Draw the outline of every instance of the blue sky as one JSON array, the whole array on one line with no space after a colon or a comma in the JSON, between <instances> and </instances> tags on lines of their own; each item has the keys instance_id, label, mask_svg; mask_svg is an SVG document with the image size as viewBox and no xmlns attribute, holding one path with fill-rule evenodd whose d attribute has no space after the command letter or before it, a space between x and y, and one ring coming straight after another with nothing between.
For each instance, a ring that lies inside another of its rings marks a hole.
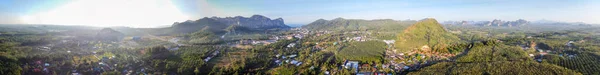
<instances>
[{"instance_id":1,"label":"blue sky","mask_svg":"<svg viewBox=\"0 0 600 75\"><path fill-rule=\"evenodd\" d=\"M33 24L41 23L64 24L94 25L97 26L121 26L148 27L168 24L172 24L175 21L194 20L199 18L216 16L220 17L237 16L250 16L256 14L264 15L271 18L283 18L287 24L306 24L318 19L332 19L337 17L352 19L392 19L401 20L412 19L416 20L426 18L435 18L441 21L454 20L491 20L495 19L508 20L524 19L529 20L549 20L573 22L600 23L600 8L600 1L596 0L136 0L127 1L119 0L13 0L0 0L0 17L6 17L1 19L0 23ZM130 5L148 7L157 6L155 7L175 6L172 8L162 8L158 9L150 8L144 8L145 10L128 10L137 8ZM136 20L130 22L118 20L113 20L113 18L127 18L125 20ZM74 20L81 20L85 22L71 23L65 23ZM62 18L62 16L72 17L70 14L80 14L70 18ZM83 9L88 9L101 9L102 11L93 10L81 11ZM48 19L65 19L63 20L50 20ZM60 16L53 16L56 14L63 14ZM144 13L145 12L158 12L156 13ZM148 17L157 15L160 17ZM150 21L156 23L144 23ZM90 19L89 15L95 16ZM124 3L121 5L114 3ZM96 18L99 14L101 18ZM88 20L98 20L96 21L86 21ZM170 17L172 16L181 16L179 17ZM119 16L112 16L114 14Z\"/></svg>"}]
</instances>

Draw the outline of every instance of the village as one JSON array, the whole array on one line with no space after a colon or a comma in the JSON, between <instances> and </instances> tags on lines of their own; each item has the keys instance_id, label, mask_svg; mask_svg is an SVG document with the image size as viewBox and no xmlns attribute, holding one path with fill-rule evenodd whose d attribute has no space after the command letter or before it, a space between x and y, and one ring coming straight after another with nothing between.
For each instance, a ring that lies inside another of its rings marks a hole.
<instances>
[{"instance_id":1,"label":"village","mask_svg":"<svg viewBox=\"0 0 600 75\"><path fill-rule=\"evenodd\" d=\"M382 63L373 63L368 61L364 61L344 58L345 59L336 59L344 62L335 62L337 69L331 68L327 69L322 73L328 75L337 73L344 69L349 70L355 74L360 75L391 75L397 73L403 73L418 70L424 66L434 64L438 62L451 62L456 61L451 58L457 55L455 54L433 52L429 46L423 46L410 51L412 52L400 52L394 47L396 40L390 39L382 39L372 36L373 33L366 31L354 31L341 33L330 31L311 31L301 28L292 28L290 33L282 35L273 35L265 39L260 40L256 39L246 39L230 42L219 46L227 46L242 49L250 49L257 46L264 46L284 41L290 41L282 45L284 49L275 51L280 53L273 55L270 59L275 67L290 65L298 67L307 66L311 68L315 68L315 66L311 66L312 62L306 60L306 58L312 58L315 53L322 52L329 52L338 53L344 46L352 46L352 43L362 43L374 41L385 43L385 48L383 48ZM178 43L183 37L161 36L153 36L138 36L124 37L123 41L118 42L110 41L88 41L84 39L69 38L65 38L59 42L35 47L35 50L39 50L45 52L64 53L76 56L69 58L59 58L59 60L71 60L75 61L72 67L66 66L59 66L69 63L60 63L53 61L48 61L41 59L34 59L22 66L28 68L24 70L34 73L52 74L57 69L75 69L69 71L73 75L78 75L82 72L98 74L119 69L121 74L144 74L148 68L141 67L148 64L141 63L144 62L138 58L140 56L116 56L112 53L101 50L120 47L123 48L136 49L132 47L147 46L151 44L162 43L162 47L170 51L176 51L183 47L188 47L193 45ZM545 61L544 55L551 54L555 54L561 57L572 59L577 58L578 54L574 53L557 51L546 48L540 48L539 42L529 41L531 42L519 45L521 49L529 52L527 55L535 61L540 62ZM228 51L223 48L216 48L218 49L208 51L206 56L203 56L202 61L207 62L223 61L221 57ZM567 41L563 46L575 48L573 44L578 42L572 41ZM306 48L310 48L309 55L302 55L300 51ZM54 51L58 48L70 48L76 49L66 49L66 51ZM123 58L131 62L126 63L122 63ZM92 50L90 51L78 51L80 50ZM76 69L86 69L84 70L74 70ZM532 53L530 50L534 50Z\"/></svg>"}]
</instances>

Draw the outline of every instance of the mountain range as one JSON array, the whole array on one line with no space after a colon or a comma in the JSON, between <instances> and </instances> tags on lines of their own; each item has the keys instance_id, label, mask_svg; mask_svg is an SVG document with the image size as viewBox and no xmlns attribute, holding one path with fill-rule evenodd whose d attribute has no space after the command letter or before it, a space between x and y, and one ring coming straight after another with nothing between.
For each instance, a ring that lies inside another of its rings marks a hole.
<instances>
[{"instance_id":1,"label":"mountain range","mask_svg":"<svg viewBox=\"0 0 600 75\"><path fill-rule=\"evenodd\" d=\"M444 22L444 24L457 25L466 25L483 26L495 26L502 27L500 26L509 27L518 26L522 26L530 24L530 22L526 20L520 19L513 21L504 21L496 19L495 19L491 21L448 21Z\"/></svg>"},{"instance_id":2,"label":"mountain range","mask_svg":"<svg viewBox=\"0 0 600 75\"><path fill-rule=\"evenodd\" d=\"M401 29L403 29L416 22L417 21L411 20L401 21L389 19L366 20L358 19L353 19L335 18L337 19L329 20L319 19L313 22L303 26L301 27L311 30L323 30L342 31L346 31L365 30L386 31L401 31Z\"/></svg>"},{"instance_id":3,"label":"mountain range","mask_svg":"<svg viewBox=\"0 0 600 75\"><path fill-rule=\"evenodd\" d=\"M542 25L561 26L571 26L575 25L582 26L586 26L597 25L595 24L590 24L579 22L563 22L547 20L543 20L529 21L523 19L519 19L514 21L505 21L497 19L495 19L491 21L446 21L441 24L447 25L451 25L470 26L488 26L507 27L516 27L530 25Z\"/></svg>"},{"instance_id":4,"label":"mountain range","mask_svg":"<svg viewBox=\"0 0 600 75\"><path fill-rule=\"evenodd\" d=\"M235 16L237 17L228 17L222 18L216 17L212 17L209 19L213 19L226 25L236 25L249 28L256 29L261 29L280 28L288 28L290 27L284 24L284 20L281 18L271 19L267 17L260 15L254 15L250 17Z\"/></svg>"},{"instance_id":5,"label":"mountain range","mask_svg":"<svg viewBox=\"0 0 600 75\"><path fill-rule=\"evenodd\" d=\"M177 22L173 24L170 28L170 30L174 33L188 33L197 31L201 29L209 29L209 31L213 31L214 32L219 33L227 31L225 29L231 26L235 26L236 29L246 29L259 30L263 30L277 28L290 28L289 26L285 25L283 20L282 18L272 19L266 17L261 15L254 15L251 17L243 17L239 16L233 17L227 17L223 18L217 17L213 17L209 18L207 17L194 21Z\"/></svg>"}]
</instances>

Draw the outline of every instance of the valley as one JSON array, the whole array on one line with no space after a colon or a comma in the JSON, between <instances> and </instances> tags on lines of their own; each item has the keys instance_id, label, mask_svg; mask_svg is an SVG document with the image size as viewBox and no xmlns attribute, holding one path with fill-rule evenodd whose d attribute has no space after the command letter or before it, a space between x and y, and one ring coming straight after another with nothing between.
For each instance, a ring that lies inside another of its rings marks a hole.
<instances>
[{"instance_id":1,"label":"valley","mask_svg":"<svg viewBox=\"0 0 600 75\"><path fill-rule=\"evenodd\" d=\"M254 15L250 17L207 17L196 20L174 23L171 27L155 28L100 27L49 25L0 25L0 51L2 62L0 73L9 73L31 75L39 75L54 74L61 75L136 74L189 75L193 74L204 75L272 74L283 75L307 74L312 75L385 74L389 75L404 74L414 75L463 74L519 75L524 74L593 75L599 74L600 68L599 62L600 56L600 30L598 26L588 25L554 24L550 28L544 23L533 23L523 20L512 22L505 22L512 24L480 25L457 24L451 23L439 23L435 18L427 18L419 20L400 20L384 19L370 20L337 18L332 20L320 19L301 27L290 27L284 24L282 18L271 19L261 15Z\"/></svg>"}]
</instances>

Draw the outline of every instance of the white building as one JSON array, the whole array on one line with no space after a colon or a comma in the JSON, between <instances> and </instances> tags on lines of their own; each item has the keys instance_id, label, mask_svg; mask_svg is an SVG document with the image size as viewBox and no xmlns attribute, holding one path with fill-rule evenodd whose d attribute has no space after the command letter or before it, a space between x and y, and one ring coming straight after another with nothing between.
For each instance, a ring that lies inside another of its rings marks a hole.
<instances>
[{"instance_id":1,"label":"white building","mask_svg":"<svg viewBox=\"0 0 600 75\"><path fill-rule=\"evenodd\" d=\"M295 47L296 43L289 43L291 44L287 45L288 48L293 47Z\"/></svg>"}]
</instances>

